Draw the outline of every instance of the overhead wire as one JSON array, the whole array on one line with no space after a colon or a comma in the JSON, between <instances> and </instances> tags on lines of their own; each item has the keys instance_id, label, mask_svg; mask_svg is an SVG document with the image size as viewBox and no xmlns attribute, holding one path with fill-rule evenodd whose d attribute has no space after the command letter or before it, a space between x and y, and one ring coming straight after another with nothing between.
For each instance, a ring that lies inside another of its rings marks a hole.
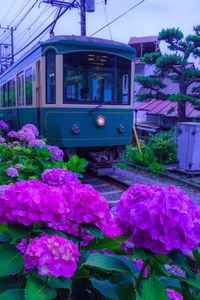
<instances>
[{"instance_id":1,"label":"overhead wire","mask_svg":"<svg viewBox=\"0 0 200 300\"><path fill-rule=\"evenodd\" d=\"M34 3L23 16L18 22L19 23L15 24L15 25L16 30L19 26L24 20L35 6L39 0L36 0Z\"/></svg>"},{"instance_id":2,"label":"overhead wire","mask_svg":"<svg viewBox=\"0 0 200 300\"><path fill-rule=\"evenodd\" d=\"M10 12L13 5L15 1L16 0L13 0L7 11L5 15L1 21L0 24L3 24L4 21L7 17L9 13Z\"/></svg>"},{"instance_id":3,"label":"overhead wire","mask_svg":"<svg viewBox=\"0 0 200 300\"><path fill-rule=\"evenodd\" d=\"M45 31L46 31L52 26L55 21L54 19L48 26L47 26L34 38L26 45L16 53L13 55L15 56L22 52L24 50L29 46L42 35L43 35ZM67 8L65 8L62 13L61 13L59 17L61 17L67 10Z\"/></svg>"},{"instance_id":4,"label":"overhead wire","mask_svg":"<svg viewBox=\"0 0 200 300\"><path fill-rule=\"evenodd\" d=\"M21 32L17 35L15 35L15 39L20 37L22 35L26 34L26 32L28 32L33 26L44 14L45 13L50 9L50 6L47 5L40 13L30 26Z\"/></svg>"},{"instance_id":5,"label":"overhead wire","mask_svg":"<svg viewBox=\"0 0 200 300\"><path fill-rule=\"evenodd\" d=\"M111 24L113 23L125 15L138 6L142 4L145 0L143 0L139 2L123 13L116 18L114 19L110 22L104 26L102 27L91 35L89 36L91 37L93 36L107 27Z\"/></svg>"},{"instance_id":6,"label":"overhead wire","mask_svg":"<svg viewBox=\"0 0 200 300\"><path fill-rule=\"evenodd\" d=\"M23 11L27 6L30 2L29 1L27 2L25 1L27 0L23 1L27 3L24 5L24 6L21 10L21 8L23 5L23 3L22 4L18 10L20 12L17 13L9 24L10 27L11 25Z\"/></svg>"},{"instance_id":7,"label":"overhead wire","mask_svg":"<svg viewBox=\"0 0 200 300\"><path fill-rule=\"evenodd\" d=\"M56 12L57 8L55 9L47 16L45 20L43 20L43 24L45 24L46 21ZM41 23L34 31L34 33L32 35L36 33L40 28L41 30ZM27 40L26 38L26 41L23 41L23 44L25 44L30 40L30 36ZM17 46L20 42L19 40L18 43L15 44L15 49Z\"/></svg>"},{"instance_id":8,"label":"overhead wire","mask_svg":"<svg viewBox=\"0 0 200 300\"><path fill-rule=\"evenodd\" d=\"M110 26L108 20L108 18L106 9L105 5L106 7L105 2L104 4L102 0L102 3L104 11L105 17L107 22L108 28L110 35L111 40L113 40L113 39Z\"/></svg>"}]
</instances>

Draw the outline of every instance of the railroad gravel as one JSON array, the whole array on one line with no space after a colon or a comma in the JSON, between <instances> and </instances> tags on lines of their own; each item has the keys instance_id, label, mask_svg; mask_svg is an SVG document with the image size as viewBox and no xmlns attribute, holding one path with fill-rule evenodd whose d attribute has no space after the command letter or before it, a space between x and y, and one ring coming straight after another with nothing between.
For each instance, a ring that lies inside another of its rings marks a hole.
<instances>
[{"instance_id":1,"label":"railroad gravel","mask_svg":"<svg viewBox=\"0 0 200 300\"><path fill-rule=\"evenodd\" d=\"M200 191L197 190L184 184L172 179L157 177L140 170L131 167L131 171L122 169L117 167L114 167L112 175L115 178L125 182L131 185L137 183L151 185L168 186L173 185L180 189L183 192L188 195L195 204L200 205Z\"/></svg>"}]
</instances>

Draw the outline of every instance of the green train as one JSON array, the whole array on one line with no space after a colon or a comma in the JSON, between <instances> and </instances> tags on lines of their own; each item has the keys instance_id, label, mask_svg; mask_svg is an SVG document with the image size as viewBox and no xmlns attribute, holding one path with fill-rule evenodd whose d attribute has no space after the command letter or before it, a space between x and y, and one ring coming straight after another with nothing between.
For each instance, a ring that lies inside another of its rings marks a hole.
<instances>
[{"instance_id":1,"label":"green train","mask_svg":"<svg viewBox=\"0 0 200 300\"><path fill-rule=\"evenodd\" d=\"M12 129L18 129L27 123L32 123L37 126L42 136L46 137L48 144L63 147L68 155L81 151L95 155L99 153L101 157L109 156L111 160L118 156L126 144L130 143L132 133L133 113L134 81L134 64L135 50L125 44L98 38L83 37L73 36L58 36L37 44L4 72L0 77L0 118L9 123Z\"/></svg>"}]
</instances>

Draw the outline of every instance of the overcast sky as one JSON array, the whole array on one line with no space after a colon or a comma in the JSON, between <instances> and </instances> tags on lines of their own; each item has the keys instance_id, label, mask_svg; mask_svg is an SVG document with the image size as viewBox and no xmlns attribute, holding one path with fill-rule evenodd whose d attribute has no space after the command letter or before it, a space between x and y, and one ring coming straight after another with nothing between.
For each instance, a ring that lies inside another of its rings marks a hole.
<instances>
[{"instance_id":1,"label":"overcast sky","mask_svg":"<svg viewBox=\"0 0 200 300\"><path fill-rule=\"evenodd\" d=\"M108 27L98 33L95 36L119 41L127 43L132 36L138 36L157 35L160 30L164 28L179 27L185 35L192 33L192 29L194 25L200 24L200 0L146 0L121 18L116 21ZM36 5L18 27L14 34L15 53L35 36L40 33L45 26L52 21L55 15L55 8L48 5L39 0ZM96 0L95 13L87 13L87 35L89 36L102 27L107 23L106 16L109 22L116 18L139 2L141 0L107 0L107 5L104 4L104 0ZM0 25L6 27L9 25L15 26L36 0L0 0L1 7L0 12ZM71 34L80 35L79 11L76 9L73 10L66 12L64 16L59 20L55 28L55 34L64 34L69 35ZM0 43L4 40L7 34L2 30L0 32ZM48 38L48 33L42 37L42 41Z\"/></svg>"}]
</instances>

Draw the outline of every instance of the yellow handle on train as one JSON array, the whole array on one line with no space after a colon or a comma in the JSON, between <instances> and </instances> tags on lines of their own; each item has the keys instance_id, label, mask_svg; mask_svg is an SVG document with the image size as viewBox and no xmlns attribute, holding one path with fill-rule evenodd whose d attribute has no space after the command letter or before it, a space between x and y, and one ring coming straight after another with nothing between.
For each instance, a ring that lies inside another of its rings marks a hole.
<instances>
[{"instance_id":1,"label":"yellow handle on train","mask_svg":"<svg viewBox=\"0 0 200 300\"><path fill-rule=\"evenodd\" d=\"M142 152L140 144L137 133L136 128L134 125L133 130L134 134L137 146L139 152L142 156Z\"/></svg>"}]
</instances>

